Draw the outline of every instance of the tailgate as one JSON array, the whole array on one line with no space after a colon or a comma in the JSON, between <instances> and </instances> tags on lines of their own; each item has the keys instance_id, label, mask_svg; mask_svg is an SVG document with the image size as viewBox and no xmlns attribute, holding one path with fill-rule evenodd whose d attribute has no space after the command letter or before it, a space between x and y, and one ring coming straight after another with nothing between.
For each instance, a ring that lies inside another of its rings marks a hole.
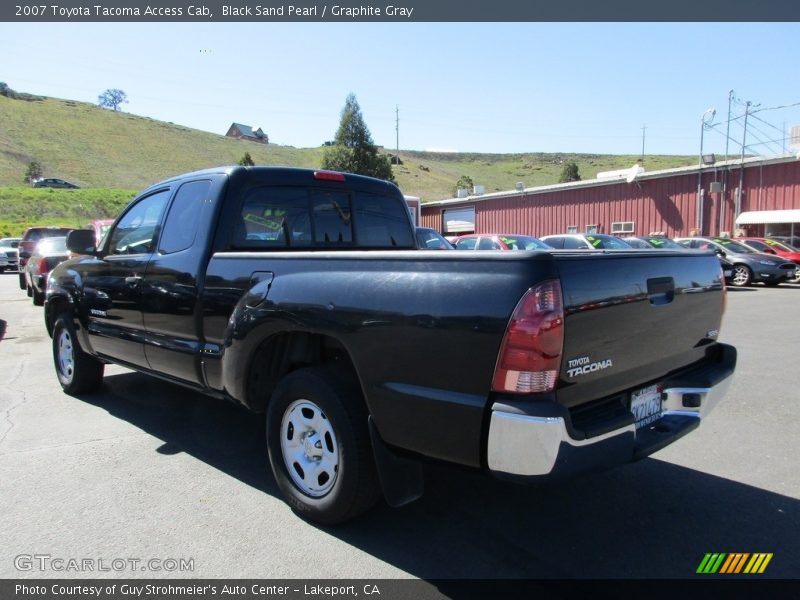
<instances>
[{"instance_id":1,"label":"tailgate","mask_svg":"<svg viewBox=\"0 0 800 600\"><path fill-rule=\"evenodd\" d=\"M666 376L694 363L702 361L717 338L724 306L724 290L719 260L712 254L704 254L658 251L614 251L603 253L555 253L562 286L565 319L564 346L557 398L562 405L571 408L623 394L621 401L626 402L629 392L660 381Z\"/></svg>"}]
</instances>

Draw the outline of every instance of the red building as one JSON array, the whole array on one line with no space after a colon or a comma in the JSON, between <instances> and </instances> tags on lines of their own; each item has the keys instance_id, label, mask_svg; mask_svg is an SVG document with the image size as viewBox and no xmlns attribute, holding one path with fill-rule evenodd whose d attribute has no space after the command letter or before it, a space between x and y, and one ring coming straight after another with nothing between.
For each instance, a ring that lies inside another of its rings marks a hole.
<instances>
[{"instance_id":1,"label":"red building","mask_svg":"<svg viewBox=\"0 0 800 600\"><path fill-rule=\"evenodd\" d=\"M646 235L653 232L661 232L670 237L692 235L716 235L726 231L733 237L738 227L752 235L772 234L789 235L793 230L800 234L800 213L789 213L781 219L798 217L798 223L776 223L766 226L756 217L739 219L750 223L736 227L736 216L754 211L800 209L800 161L793 155L769 158L757 157L713 164L650 172L624 171L613 177L424 203L421 210L421 225L434 228L446 235L474 232L482 233L499 232L540 236L570 232L593 232L626 235ZM742 181L742 194L737 193Z\"/></svg>"}]
</instances>

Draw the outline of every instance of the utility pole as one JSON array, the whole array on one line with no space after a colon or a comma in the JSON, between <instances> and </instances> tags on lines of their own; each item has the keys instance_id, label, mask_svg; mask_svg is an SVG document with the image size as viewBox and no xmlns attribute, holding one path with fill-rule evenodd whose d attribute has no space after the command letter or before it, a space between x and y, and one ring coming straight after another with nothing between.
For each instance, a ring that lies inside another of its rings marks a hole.
<instances>
[{"instance_id":1,"label":"utility pole","mask_svg":"<svg viewBox=\"0 0 800 600\"><path fill-rule=\"evenodd\" d=\"M643 167L644 162L645 146L645 134L647 127L643 123L642 130L642 144L641 159L640 161Z\"/></svg>"},{"instance_id":2,"label":"utility pole","mask_svg":"<svg viewBox=\"0 0 800 600\"><path fill-rule=\"evenodd\" d=\"M396 160L396 164L399 164L399 105L396 105L396 149L397 155Z\"/></svg>"},{"instance_id":3,"label":"utility pole","mask_svg":"<svg viewBox=\"0 0 800 600\"><path fill-rule=\"evenodd\" d=\"M726 163L729 159L730 124L731 122L731 108L735 93L733 89L730 89L728 97L728 109L726 133L725 156L726 166L722 173L723 181L723 189L722 198L720 204L720 217L719 230L720 234L724 230L725 224L725 210L728 197L728 190L727 183L730 166Z\"/></svg>"},{"instance_id":4,"label":"utility pole","mask_svg":"<svg viewBox=\"0 0 800 600\"><path fill-rule=\"evenodd\" d=\"M741 212L742 205L743 187L744 164L746 144L747 124L749 114L749 110L752 104L752 101L747 101L745 105L745 112L744 127L741 151L740 166L740 172L739 185L737 193L734 222Z\"/></svg>"}]
</instances>

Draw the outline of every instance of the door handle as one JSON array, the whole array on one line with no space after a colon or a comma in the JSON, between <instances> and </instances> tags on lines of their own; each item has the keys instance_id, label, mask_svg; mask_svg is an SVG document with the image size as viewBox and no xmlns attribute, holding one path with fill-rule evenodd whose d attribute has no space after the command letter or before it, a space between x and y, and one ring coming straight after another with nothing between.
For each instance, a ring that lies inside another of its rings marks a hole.
<instances>
[{"instance_id":1,"label":"door handle","mask_svg":"<svg viewBox=\"0 0 800 600\"><path fill-rule=\"evenodd\" d=\"M140 282L142 278L141 276L131 276L129 277L125 277L124 281L126 285L133 286L137 286Z\"/></svg>"}]
</instances>

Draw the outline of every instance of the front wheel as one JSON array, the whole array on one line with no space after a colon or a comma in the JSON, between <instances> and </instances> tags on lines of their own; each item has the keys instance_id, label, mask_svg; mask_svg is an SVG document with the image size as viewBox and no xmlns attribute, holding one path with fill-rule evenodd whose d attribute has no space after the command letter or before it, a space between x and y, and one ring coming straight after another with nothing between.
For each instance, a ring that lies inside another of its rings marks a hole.
<instances>
[{"instance_id":1,"label":"front wheel","mask_svg":"<svg viewBox=\"0 0 800 600\"><path fill-rule=\"evenodd\" d=\"M353 518L369 509L379 499L380 491L368 431L368 414L358 385L341 376L335 369L313 366L290 373L277 386L270 401L267 414L267 441L271 467L277 483L287 503L302 516L322 524L337 524Z\"/></svg>"},{"instance_id":2,"label":"front wheel","mask_svg":"<svg viewBox=\"0 0 800 600\"><path fill-rule=\"evenodd\" d=\"M68 314L62 314L56 320L53 332L53 354L56 373L61 387L68 394L73 395L95 391L101 386L104 370L104 364L86 353L82 350L76 337L72 317Z\"/></svg>"},{"instance_id":3,"label":"front wheel","mask_svg":"<svg viewBox=\"0 0 800 600\"><path fill-rule=\"evenodd\" d=\"M749 285L752 280L752 272L748 266L739 264L741 265L735 265L733 269L732 285L739 287L743 287Z\"/></svg>"}]
</instances>

